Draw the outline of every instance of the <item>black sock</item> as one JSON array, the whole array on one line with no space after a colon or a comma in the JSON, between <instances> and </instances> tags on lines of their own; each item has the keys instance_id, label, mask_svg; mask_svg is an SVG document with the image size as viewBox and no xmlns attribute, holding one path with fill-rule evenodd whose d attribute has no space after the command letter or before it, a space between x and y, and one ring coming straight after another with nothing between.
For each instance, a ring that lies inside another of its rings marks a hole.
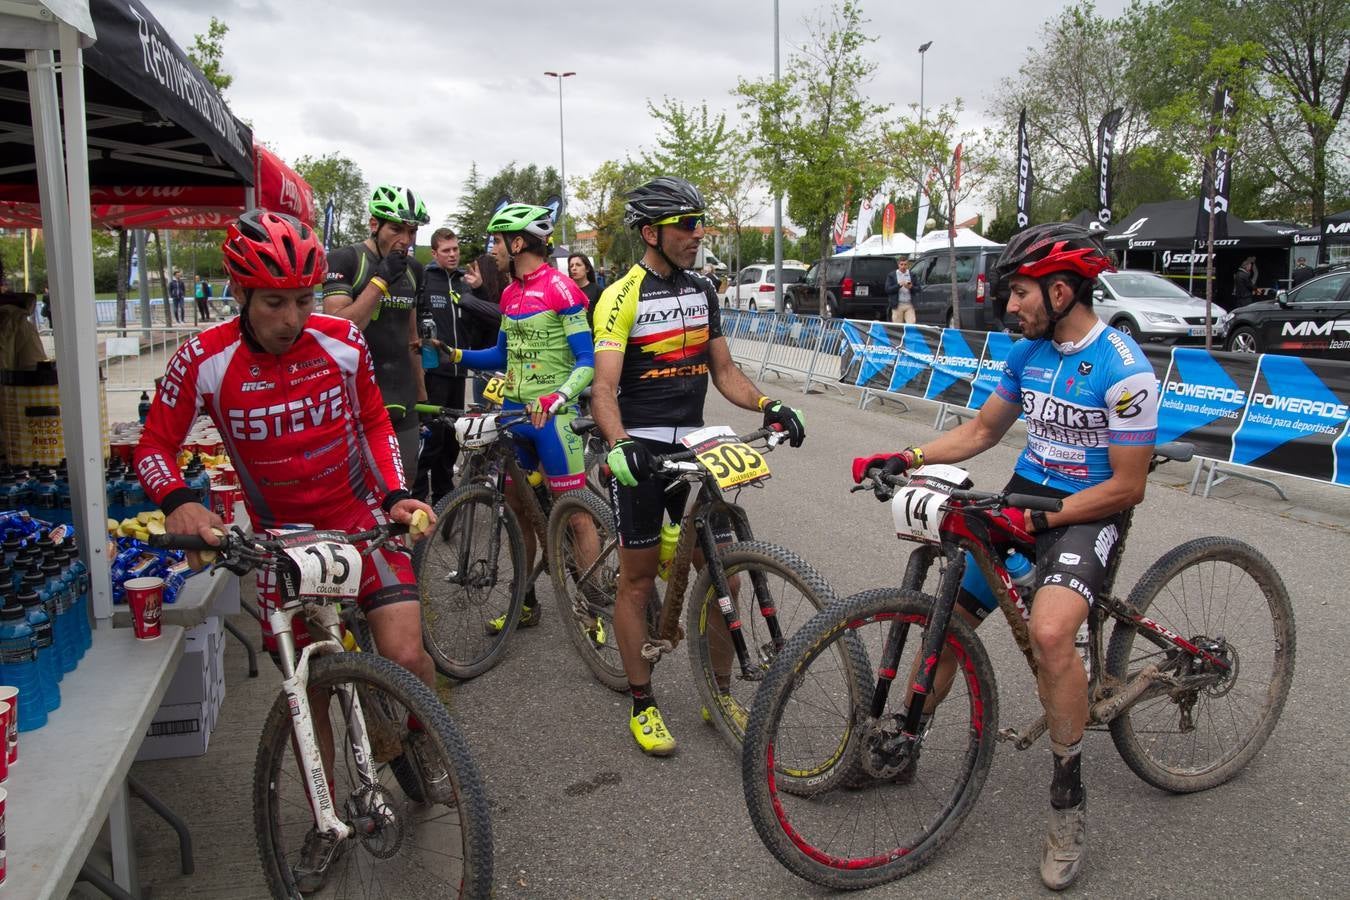
<instances>
[{"instance_id":1,"label":"black sock","mask_svg":"<svg viewBox=\"0 0 1350 900\"><path fill-rule=\"evenodd\" d=\"M655 705L654 696L650 682L640 685L634 685L630 683L629 688L632 699L632 714L637 715Z\"/></svg>"},{"instance_id":2,"label":"black sock","mask_svg":"<svg viewBox=\"0 0 1350 900\"><path fill-rule=\"evenodd\" d=\"M1057 749L1053 754L1053 771L1051 789L1051 804L1053 808L1062 810L1078 806L1084 800L1084 790L1081 780L1081 739L1069 747L1067 754L1060 754Z\"/></svg>"},{"instance_id":3,"label":"black sock","mask_svg":"<svg viewBox=\"0 0 1350 900\"><path fill-rule=\"evenodd\" d=\"M532 586L528 588L524 599L523 606L532 609L537 605L537 600L534 587Z\"/></svg>"}]
</instances>

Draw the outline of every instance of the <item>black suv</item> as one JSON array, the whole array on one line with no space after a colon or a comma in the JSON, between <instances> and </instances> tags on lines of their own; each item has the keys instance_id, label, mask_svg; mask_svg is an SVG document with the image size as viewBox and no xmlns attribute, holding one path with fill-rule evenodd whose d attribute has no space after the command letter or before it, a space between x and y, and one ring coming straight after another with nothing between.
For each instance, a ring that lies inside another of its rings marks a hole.
<instances>
[{"instance_id":1,"label":"black suv","mask_svg":"<svg viewBox=\"0 0 1350 900\"><path fill-rule=\"evenodd\" d=\"M1279 291L1275 300L1260 301L1242 307L1220 320L1225 326L1225 350L1252 353L1271 352L1313 357L1350 360L1350 269L1342 268L1306 281L1290 292Z\"/></svg>"},{"instance_id":2,"label":"black suv","mask_svg":"<svg viewBox=\"0 0 1350 900\"><path fill-rule=\"evenodd\" d=\"M955 279L961 312L961 328L973 330L987 330L1016 329L1017 317L1006 314L1006 299L1001 303L996 301L993 290L998 282L993 268L1004 248L1000 245L983 247L956 247L955 252ZM946 247L927 251L920 255L910 270L913 278L912 300L919 323L947 326L955 325L951 292L953 273L950 250Z\"/></svg>"},{"instance_id":3,"label":"black suv","mask_svg":"<svg viewBox=\"0 0 1350 900\"><path fill-rule=\"evenodd\" d=\"M819 314L826 318L875 319L885 320L887 316L886 276L897 268L894 257L870 256L837 256L812 265L801 282L785 285L787 306L799 315ZM821 309L818 292L823 279L826 293L825 308Z\"/></svg>"}]
</instances>

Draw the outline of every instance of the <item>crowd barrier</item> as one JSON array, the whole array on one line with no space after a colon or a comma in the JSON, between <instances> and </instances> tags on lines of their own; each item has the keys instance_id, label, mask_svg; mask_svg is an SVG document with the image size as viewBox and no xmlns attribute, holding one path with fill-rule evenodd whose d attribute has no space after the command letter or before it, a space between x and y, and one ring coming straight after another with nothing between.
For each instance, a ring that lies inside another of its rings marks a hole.
<instances>
[{"instance_id":1,"label":"crowd barrier","mask_svg":"<svg viewBox=\"0 0 1350 900\"><path fill-rule=\"evenodd\" d=\"M1185 440L1193 444L1202 462L1196 471L1197 480L1208 461L1207 491L1219 479L1237 474L1219 475L1219 464L1237 465L1340 485L1350 485L1350 363L1269 354L1249 355L1207 351L1201 348L1147 345L1144 352L1159 379L1159 441ZM939 405L939 428L949 413L971 415L994 390L1016 336L1007 334L925 326L736 312L723 311L724 325L736 361L750 370L758 363L760 376L772 370L805 377L805 391L813 381L850 386L860 390L860 406L872 396L925 400Z\"/></svg>"}]
</instances>

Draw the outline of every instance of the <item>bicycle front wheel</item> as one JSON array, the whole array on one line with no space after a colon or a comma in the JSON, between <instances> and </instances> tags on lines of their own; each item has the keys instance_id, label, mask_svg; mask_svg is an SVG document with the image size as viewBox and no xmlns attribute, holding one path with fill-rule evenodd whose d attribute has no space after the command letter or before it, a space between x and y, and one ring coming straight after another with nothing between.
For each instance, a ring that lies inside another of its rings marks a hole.
<instances>
[{"instance_id":1,"label":"bicycle front wheel","mask_svg":"<svg viewBox=\"0 0 1350 900\"><path fill-rule=\"evenodd\" d=\"M306 850L315 824L292 736L292 715L284 693L277 698L264 726L254 772L254 817L260 857L272 896L289 899L322 888L324 898L403 896L485 898L491 893L493 855L488 803L481 779L462 735L430 690L410 673L386 659L363 653L343 653L311 659L308 688L311 698L321 695L330 699L323 704L310 700L318 734L321 719L329 725L336 747L329 779L336 815L357 831L336 848L326 867L314 874L315 854ZM410 714L423 725L416 753L418 772L434 767L448 774L449 787L437 803L425 803L406 795L392 766L414 756L406 723ZM353 693L361 699L362 715L358 727L369 732L375 784L363 783L351 741L347 740L356 712L342 698ZM379 711L364 708L377 699Z\"/></svg>"},{"instance_id":2,"label":"bicycle front wheel","mask_svg":"<svg viewBox=\"0 0 1350 900\"><path fill-rule=\"evenodd\" d=\"M704 567L693 587L686 612L690 664L703 707L704 716L733 748L739 749L744 738L749 709L759 685L782 645L798 628L836 597L827 582L805 561L781 547L758 541L742 541L719 548L718 560L731 590L731 613L746 644L748 671L742 670L708 565ZM779 628L777 641L769 628L772 621Z\"/></svg>"},{"instance_id":3,"label":"bicycle front wheel","mask_svg":"<svg viewBox=\"0 0 1350 900\"><path fill-rule=\"evenodd\" d=\"M985 651L972 629L956 616L951 619L945 643L954 675L917 746L906 742L899 729L908 701L906 688L922 649L934 597L907 590L877 589L835 602L808 621L778 654L752 706L742 753L743 788L751 821L764 844L782 864L799 877L832 889L859 889L883 884L922 868L965 820L984 784L993 756L998 716L994 673ZM867 660L880 660L888 639L902 648L888 697L879 717L870 715L874 685Z\"/></svg>"},{"instance_id":4,"label":"bicycle front wheel","mask_svg":"<svg viewBox=\"0 0 1350 900\"><path fill-rule=\"evenodd\" d=\"M422 604L424 644L438 671L447 676L462 679L474 678L497 664L518 621L528 586L523 533L515 515L492 488L479 484L465 484L445 496L434 510L438 520L433 532L415 545L414 564Z\"/></svg>"},{"instance_id":5,"label":"bicycle front wheel","mask_svg":"<svg viewBox=\"0 0 1350 900\"><path fill-rule=\"evenodd\" d=\"M1116 621L1105 664L1108 675L1125 681L1149 663L1177 679L1177 686L1152 689L1109 724L1112 738L1125 763L1143 780L1163 790L1181 793L1208 789L1231 779L1259 752L1278 721L1293 677L1295 654L1295 623L1288 594L1278 572L1256 549L1241 541L1215 536L1189 541L1163 556L1143 575L1126 604L1186 640L1225 661L1225 672L1150 632L1123 621Z\"/></svg>"},{"instance_id":6,"label":"bicycle front wheel","mask_svg":"<svg viewBox=\"0 0 1350 900\"><path fill-rule=\"evenodd\" d=\"M616 691L626 691L628 687L613 623L619 564L617 536L610 507L590 490L568 492L556 498L550 515L548 553L551 578L568 637L585 663L600 683Z\"/></svg>"}]
</instances>

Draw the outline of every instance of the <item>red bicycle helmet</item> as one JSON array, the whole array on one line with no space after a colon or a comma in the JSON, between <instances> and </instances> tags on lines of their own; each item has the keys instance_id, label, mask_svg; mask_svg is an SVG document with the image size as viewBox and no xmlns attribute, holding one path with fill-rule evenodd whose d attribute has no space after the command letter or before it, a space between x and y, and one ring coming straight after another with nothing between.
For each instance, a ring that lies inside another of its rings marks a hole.
<instances>
[{"instance_id":1,"label":"red bicycle helmet","mask_svg":"<svg viewBox=\"0 0 1350 900\"><path fill-rule=\"evenodd\" d=\"M315 286L323 282L326 275L326 259L322 245L314 231L293 216L255 209L247 211L228 227L227 235L222 247L225 267L232 281L240 288L262 288L291 289Z\"/></svg>"},{"instance_id":2,"label":"red bicycle helmet","mask_svg":"<svg viewBox=\"0 0 1350 900\"><path fill-rule=\"evenodd\" d=\"M1097 236L1086 228L1066 223L1049 223L1028 228L1013 236L995 266L1002 279L1017 275L1040 279L1056 272L1066 271L1074 273L1092 281L1102 272L1115 270Z\"/></svg>"}]
</instances>

